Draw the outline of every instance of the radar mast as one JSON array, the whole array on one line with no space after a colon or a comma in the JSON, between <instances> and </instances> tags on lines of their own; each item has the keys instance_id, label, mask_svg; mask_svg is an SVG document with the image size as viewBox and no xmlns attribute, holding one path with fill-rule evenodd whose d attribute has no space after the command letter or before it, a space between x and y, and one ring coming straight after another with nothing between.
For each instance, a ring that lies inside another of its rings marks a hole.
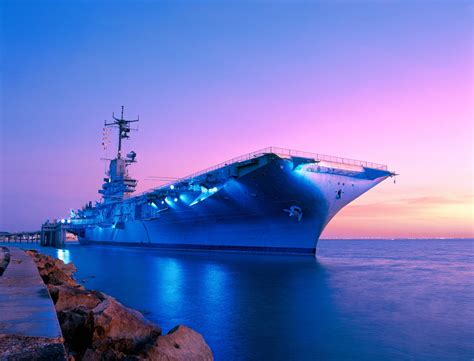
<instances>
[{"instance_id":1,"label":"radar mast","mask_svg":"<svg viewBox=\"0 0 474 361\"><path fill-rule=\"evenodd\" d=\"M104 182L101 189L99 191L106 203L116 201L120 201L134 192L138 181L130 177L129 178L127 167L132 163L136 162L136 154L133 150L127 154L125 158L122 158L122 139L126 139L130 138L129 132L136 129L132 129L130 124L139 121L139 116L134 120L124 119L124 106L121 106L121 118L117 118L113 112L112 115L113 120L110 122L104 121L104 127L114 127L118 128L118 145L116 158L110 160L109 169L107 173L108 178L104 178Z\"/></svg>"},{"instance_id":2,"label":"radar mast","mask_svg":"<svg viewBox=\"0 0 474 361\"><path fill-rule=\"evenodd\" d=\"M117 159L121 158L122 143L122 139L126 139L130 138L129 134L132 129L131 128L130 123L134 123L139 121L139 115L136 119L130 120L124 119L124 106L121 106L121 117L119 118L115 117L114 111L112 114L113 121L109 123L106 121L104 121L104 126L118 127L119 132L118 133L118 142Z\"/></svg>"}]
</instances>

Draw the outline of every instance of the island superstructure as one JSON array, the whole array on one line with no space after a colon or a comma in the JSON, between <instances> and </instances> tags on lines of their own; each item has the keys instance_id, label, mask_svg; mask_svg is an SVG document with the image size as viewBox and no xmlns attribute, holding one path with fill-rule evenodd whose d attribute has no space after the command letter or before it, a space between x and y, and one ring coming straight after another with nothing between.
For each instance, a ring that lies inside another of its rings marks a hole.
<instances>
[{"instance_id":1,"label":"island superstructure","mask_svg":"<svg viewBox=\"0 0 474 361\"><path fill-rule=\"evenodd\" d=\"M110 161L107 175L99 192L103 198L94 204L90 202L81 209L71 212L70 227L82 244L98 244L157 247L170 249L201 250L253 251L314 254L320 234L331 219L346 205L385 179L394 175L386 165L318 154L271 147L243 155L168 183L140 194L133 195L138 181L130 177L128 171L129 166L136 162L136 153L131 151L124 157L122 153L122 140L129 137L132 123L139 120L125 120L122 113L120 118L113 116L113 121L104 125L118 129L118 149L115 158Z\"/></svg>"}]
</instances>

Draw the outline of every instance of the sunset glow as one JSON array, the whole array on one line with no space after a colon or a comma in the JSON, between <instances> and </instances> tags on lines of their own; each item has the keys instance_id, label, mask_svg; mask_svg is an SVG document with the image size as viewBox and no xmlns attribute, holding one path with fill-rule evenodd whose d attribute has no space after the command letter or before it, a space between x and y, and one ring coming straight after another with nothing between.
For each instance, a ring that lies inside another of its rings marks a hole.
<instances>
[{"instance_id":1,"label":"sunset glow","mask_svg":"<svg viewBox=\"0 0 474 361\"><path fill-rule=\"evenodd\" d=\"M97 200L104 169L101 141L103 121L125 104L126 116L140 115L140 129L124 147L137 152L137 162L130 170L139 181L138 192L161 184L149 177L181 177L230 158L272 145L382 163L401 175L376 187L342 210L325 229L322 238L387 237L474 237L473 119L474 115L472 5L468 2L410 2L366 3L364 7L345 2L200 4L147 2L94 3L90 2L48 3L6 1L2 24L2 96L0 142L0 231L35 230L47 219L62 218L91 200Z\"/></svg>"}]
</instances>

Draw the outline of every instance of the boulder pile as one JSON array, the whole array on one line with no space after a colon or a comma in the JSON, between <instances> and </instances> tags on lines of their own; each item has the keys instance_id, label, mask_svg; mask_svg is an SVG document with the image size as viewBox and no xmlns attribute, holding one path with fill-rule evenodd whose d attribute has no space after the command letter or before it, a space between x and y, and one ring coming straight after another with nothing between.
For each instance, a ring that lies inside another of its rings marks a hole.
<instances>
[{"instance_id":1,"label":"boulder pile","mask_svg":"<svg viewBox=\"0 0 474 361\"><path fill-rule=\"evenodd\" d=\"M74 280L73 275L77 269L72 263L66 264L62 261L34 251L26 251L35 260L40 274L48 289L55 306L67 350L71 361L82 360L92 361L107 360L161 360L165 361L192 360L213 360L212 352L200 334L185 326L177 326L163 336L161 328L145 319L141 313L126 307L115 299L101 292L88 290Z\"/></svg>"},{"instance_id":2,"label":"boulder pile","mask_svg":"<svg viewBox=\"0 0 474 361\"><path fill-rule=\"evenodd\" d=\"M2 275L9 263L10 258L10 254L9 253L8 248L4 247L0 247L0 276Z\"/></svg>"}]
</instances>

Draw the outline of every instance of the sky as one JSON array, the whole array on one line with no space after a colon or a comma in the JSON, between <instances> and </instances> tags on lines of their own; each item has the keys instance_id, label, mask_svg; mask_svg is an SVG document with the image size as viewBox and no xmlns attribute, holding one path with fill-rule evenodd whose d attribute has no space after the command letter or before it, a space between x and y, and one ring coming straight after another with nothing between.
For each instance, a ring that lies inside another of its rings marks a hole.
<instances>
[{"instance_id":1,"label":"sky","mask_svg":"<svg viewBox=\"0 0 474 361\"><path fill-rule=\"evenodd\" d=\"M101 147L103 122L124 105L126 117L140 117L139 129L124 146L137 152L139 162L132 166L131 174L139 180L139 192L158 185L150 176L180 177L228 159L271 145L382 163L401 175L377 186L342 210L325 229L322 238L474 237L473 141L474 135L473 4L467 1L352 1L320 2L280 1L170 2L148 1L1 1L0 213L0 231L37 230L45 220L64 217L88 201L97 199L106 164L99 158L107 156Z\"/></svg>"}]
</instances>

